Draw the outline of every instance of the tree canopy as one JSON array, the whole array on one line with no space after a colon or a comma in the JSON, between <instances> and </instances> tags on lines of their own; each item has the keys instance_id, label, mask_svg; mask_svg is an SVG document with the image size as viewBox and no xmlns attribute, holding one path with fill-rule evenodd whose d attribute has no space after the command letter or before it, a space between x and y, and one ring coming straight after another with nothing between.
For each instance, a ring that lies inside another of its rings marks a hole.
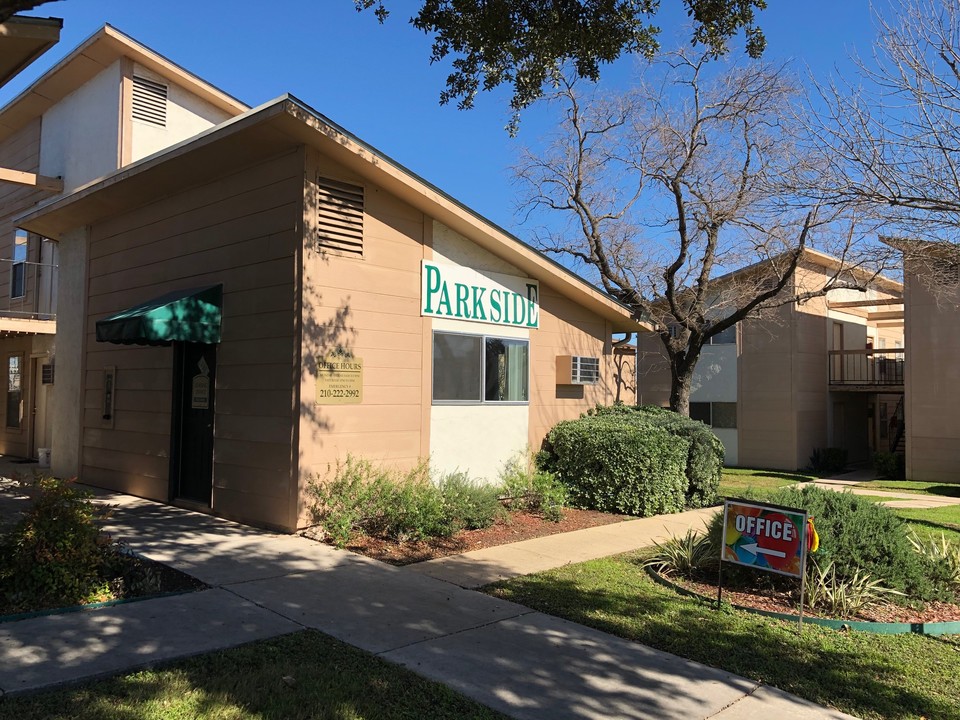
<instances>
[{"instance_id":1,"label":"tree canopy","mask_svg":"<svg viewBox=\"0 0 960 720\"><path fill-rule=\"evenodd\" d=\"M601 66L627 53L650 57L659 49L657 37L661 29L652 23L660 8L660 0L421 0L420 8L410 20L415 27L433 37L431 63L452 57L452 68L440 97L441 103L456 102L461 109L472 107L478 92L507 84L514 88L510 106L517 112L541 97L545 83L559 67L570 63L580 77L597 81ZM727 53L730 40L743 31L746 37L746 51L752 58L762 55L766 40L756 21L755 12L766 8L766 0L680 0L692 22L692 42L715 56ZM358 11L372 9L382 23L389 14L390 0L354 0Z\"/></svg>"}]
</instances>

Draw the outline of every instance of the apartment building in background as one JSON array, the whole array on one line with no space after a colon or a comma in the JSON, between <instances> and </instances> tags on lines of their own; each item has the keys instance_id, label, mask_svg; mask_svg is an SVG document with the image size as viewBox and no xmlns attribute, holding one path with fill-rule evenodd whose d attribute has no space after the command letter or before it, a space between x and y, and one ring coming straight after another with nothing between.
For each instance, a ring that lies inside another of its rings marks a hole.
<instances>
[{"instance_id":1,"label":"apartment building in background","mask_svg":"<svg viewBox=\"0 0 960 720\"><path fill-rule=\"evenodd\" d=\"M868 462L873 451L902 448L905 353L902 284L889 278L876 277L866 292L836 290L823 297L779 308L774 317L762 321L749 320L713 337L702 353L693 379L690 416L709 424L725 446L726 465L793 470L807 466L815 449L830 447L846 448L850 462ZM667 406L670 389L669 368L657 337L648 332L639 337L637 395L639 403ZM785 293L796 294L819 286L838 268L836 259L808 249Z\"/></svg>"}]
</instances>

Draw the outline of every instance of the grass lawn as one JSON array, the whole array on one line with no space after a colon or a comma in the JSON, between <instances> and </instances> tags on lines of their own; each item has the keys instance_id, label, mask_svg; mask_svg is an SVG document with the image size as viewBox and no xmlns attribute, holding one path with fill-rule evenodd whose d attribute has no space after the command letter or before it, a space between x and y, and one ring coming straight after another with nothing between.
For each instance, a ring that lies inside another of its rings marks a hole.
<instances>
[{"instance_id":1,"label":"grass lawn","mask_svg":"<svg viewBox=\"0 0 960 720\"><path fill-rule=\"evenodd\" d=\"M467 718L506 720L504 716L439 685L315 631L304 632L191 659L159 669L140 672L79 687L20 698L0 698L0 717L4 720L195 720L258 720L298 718L352 720L367 718L402 720L425 718Z\"/></svg>"},{"instance_id":2,"label":"grass lawn","mask_svg":"<svg viewBox=\"0 0 960 720\"><path fill-rule=\"evenodd\" d=\"M736 468L724 468L719 489L719 494L724 497L736 497L744 494L749 490L753 496L760 496L768 492L787 485L814 480L814 476L803 474L777 471Z\"/></svg>"},{"instance_id":3,"label":"grass lawn","mask_svg":"<svg viewBox=\"0 0 960 720\"><path fill-rule=\"evenodd\" d=\"M650 581L640 566L637 553L581 563L487 587L488 592L524 605L778 687L820 704L832 706L863 718L914 719L923 717L944 720L960 720L960 636L933 638L918 635L884 636L855 632L844 633L807 624L800 635L795 624L769 620L727 609L718 612L708 603L683 597Z\"/></svg>"},{"instance_id":4,"label":"grass lawn","mask_svg":"<svg viewBox=\"0 0 960 720\"><path fill-rule=\"evenodd\" d=\"M960 484L947 484L930 482L887 480L878 479L857 484L857 487L867 489L895 490L905 492L953 497L960 497Z\"/></svg>"},{"instance_id":5,"label":"grass lawn","mask_svg":"<svg viewBox=\"0 0 960 720\"><path fill-rule=\"evenodd\" d=\"M949 539L960 544L960 505L937 508L927 509L895 509L896 514L908 521L912 529L920 536L931 536L938 539L943 533Z\"/></svg>"}]
</instances>

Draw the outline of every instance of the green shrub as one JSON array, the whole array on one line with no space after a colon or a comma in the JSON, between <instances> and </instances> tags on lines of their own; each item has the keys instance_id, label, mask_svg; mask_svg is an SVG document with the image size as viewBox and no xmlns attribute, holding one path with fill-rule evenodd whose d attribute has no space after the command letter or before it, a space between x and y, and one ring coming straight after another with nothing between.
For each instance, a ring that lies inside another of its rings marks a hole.
<instances>
[{"instance_id":1,"label":"green shrub","mask_svg":"<svg viewBox=\"0 0 960 720\"><path fill-rule=\"evenodd\" d=\"M486 527L493 523L499 511L498 488L478 485L461 473L448 474L435 483L431 482L428 465L424 462L407 472L377 466L367 460L347 455L346 461L339 462L324 481L312 480L308 485L308 493L313 499L310 509L313 518L338 547L344 547L358 533L401 541L420 540L430 537L448 537L463 529Z\"/></svg>"},{"instance_id":2,"label":"green shrub","mask_svg":"<svg viewBox=\"0 0 960 720\"><path fill-rule=\"evenodd\" d=\"M526 454L521 454L508 461L500 472L500 484L502 496L507 507L513 510L522 510L539 514L546 519L558 522L563 518L563 510L568 501L568 491L566 486L558 480L554 474L533 468L527 458Z\"/></svg>"},{"instance_id":3,"label":"green shrub","mask_svg":"<svg viewBox=\"0 0 960 720\"><path fill-rule=\"evenodd\" d=\"M916 533L911 530L908 534L908 538L914 550L922 556L930 563L936 579L952 589L960 594L960 545L947 539L946 535L942 532L939 539L930 537L925 540L918 537Z\"/></svg>"},{"instance_id":4,"label":"green shrub","mask_svg":"<svg viewBox=\"0 0 960 720\"><path fill-rule=\"evenodd\" d=\"M887 587L904 592L911 598L923 600L949 597L949 590L939 581L929 562L913 550L908 537L906 524L889 508L848 492L842 493L807 485L803 487L785 487L766 495L764 502L806 510L814 519L820 539L820 548L813 557L822 569L834 564L837 577L845 581L852 581L857 573L868 576ZM725 565L724 574L733 582L742 581L747 577L744 572L756 575L755 571L732 566L729 574ZM722 533L722 512L710 522L709 534L719 543Z\"/></svg>"},{"instance_id":5,"label":"green shrub","mask_svg":"<svg viewBox=\"0 0 960 720\"><path fill-rule=\"evenodd\" d=\"M873 466L879 477L895 480L900 480L905 479L905 457L899 454L890 452L878 452L873 454Z\"/></svg>"},{"instance_id":6,"label":"green shrub","mask_svg":"<svg viewBox=\"0 0 960 720\"><path fill-rule=\"evenodd\" d=\"M504 514L504 509L500 499L501 489L496 485L480 483L470 479L466 473L456 472L442 476L436 483L443 498L445 508L451 523L457 530L487 528Z\"/></svg>"},{"instance_id":7,"label":"green shrub","mask_svg":"<svg viewBox=\"0 0 960 720\"><path fill-rule=\"evenodd\" d=\"M686 506L694 508L707 507L716 504L724 459L724 448L722 443L707 425L663 408L655 406L628 406L621 403L610 406L599 406L588 412L587 416L600 417L611 416L621 418L625 421L655 425L678 437L687 439L689 443L685 474L687 479Z\"/></svg>"},{"instance_id":8,"label":"green shrub","mask_svg":"<svg viewBox=\"0 0 960 720\"><path fill-rule=\"evenodd\" d=\"M821 476L840 473L846 469L848 460L847 450L842 448L815 448L810 458L810 467L813 473Z\"/></svg>"},{"instance_id":9,"label":"green shrub","mask_svg":"<svg viewBox=\"0 0 960 720\"><path fill-rule=\"evenodd\" d=\"M644 561L644 565L665 576L676 576L692 579L707 573L716 573L719 564L720 550L713 538L706 534L699 533L689 528L684 536L673 536L663 543L655 542L655 549L652 555Z\"/></svg>"},{"instance_id":10,"label":"green shrub","mask_svg":"<svg viewBox=\"0 0 960 720\"><path fill-rule=\"evenodd\" d=\"M111 544L110 537L102 532L99 523L109 512L107 508L93 503L89 492L78 489L72 482L46 477L38 477L27 483L35 497L30 508L0 543L0 585L8 610L62 606L81 604L105 585L105 572Z\"/></svg>"},{"instance_id":11,"label":"green shrub","mask_svg":"<svg viewBox=\"0 0 960 720\"><path fill-rule=\"evenodd\" d=\"M835 563L831 561L822 565L815 560L811 560L807 568L805 590L805 602L809 607L822 610L836 618L854 618L862 609L891 595L903 594L883 587L881 581L872 579L868 573L856 571L848 577L838 576Z\"/></svg>"},{"instance_id":12,"label":"green shrub","mask_svg":"<svg viewBox=\"0 0 960 720\"><path fill-rule=\"evenodd\" d=\"M660 427L615 416L588 416L578 420L561 422L550 431L538 459L541 469L552 473L569 489L571 502L576 506L603 511L643 516L677 512L683 509L687 484L685 470L689 448L689 440L676 437Z\"/></svg>"}]
</instances>

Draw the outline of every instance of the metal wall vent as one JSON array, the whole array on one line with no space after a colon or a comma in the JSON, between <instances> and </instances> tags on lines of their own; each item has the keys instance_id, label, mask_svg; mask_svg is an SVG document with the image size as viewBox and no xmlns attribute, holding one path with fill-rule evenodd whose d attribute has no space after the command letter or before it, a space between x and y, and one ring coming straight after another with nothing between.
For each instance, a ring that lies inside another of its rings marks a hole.
<instances>
[{"instance_id":1,"label":"metal wall vent","mask_svg":"<svg viewBox=\"0 0 960 720\"><path fill-rule=\"evenodd\" d=\"M132 101L132 119L162 127L166 127L167 119L167 98L168 90L167 85L137 76L133 76Z\"/></svg>"},{"instance_id":2,"label":"metal wall vent","mask_svg":"<svg viewBox=\"0 0 960 720\"><path fill-rule=\"evenodd\" d=\"M41 364L41 383L45 385L54 384L55 370L55 366L52 364Z\"/></svg>"},{"instance_id":3,"label":"metal wall vent","mask_svg":"<svg viewBox=\"0 0 960 720\"><path fill-rule=\"evenodd\" d=\"M317 217L318 223L317 240L318 248L323 251L331 251L341 254L362 257L363 251L364 187L322 177L317 178Z\"/></svg>"}]
</instances>

